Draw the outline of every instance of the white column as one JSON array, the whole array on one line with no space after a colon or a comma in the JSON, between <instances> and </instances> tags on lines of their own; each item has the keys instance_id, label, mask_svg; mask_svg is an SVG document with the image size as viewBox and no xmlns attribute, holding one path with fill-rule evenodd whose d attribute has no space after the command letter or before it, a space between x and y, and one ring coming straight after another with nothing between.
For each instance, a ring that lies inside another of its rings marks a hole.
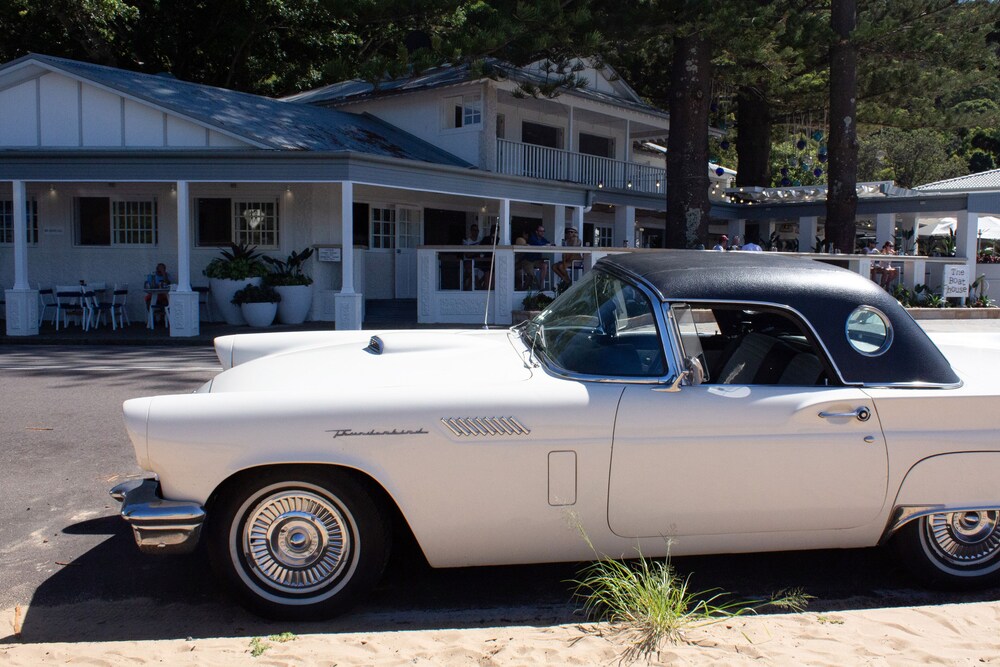
<instances>
[{"instance_id":1,"label":"white column","mask_svg":"<svg viewBox=\"0 0 1000 667\"><path fill-rule=\"evenodd\" d=\"M727 234L730 244L735 244L739 238L739 244L741 245L746 242L745 235L745 230L746 220L744 219L727 220Z\"/></svg>"},{"instance_id":2,"label":"white column","mask_svg":"<svg viewBox=\"0 0 1000 667\"><path fill-rule=\"evenodd\" d=\"M13 198L12 223L14 239L14 283L13 288L5 291L6 310L6 332L8 336L25 336L38 334L38 293L30 288L28 281L27 250L27 202L25 181L16 180L12 182Z\"/></svg>"},{"instance_id":3,"label":"white column","mask_svg":"<svg viewBox=\"0 0 1000 667\"><path fill-rule=\"evenodd\" d=\"M572 226L577 230L578 238L582 241L584 238L583 234L584 216L584 207L573 207L572 212Z\"/></svg>"},{"instance_id":4,"label":"white column","mask_svg":"<svg viewBox=\"0 0 1000 667\"><path fill-rule=\"evenodd\" d=\"M180 180L176 184L176 214L177 236L177 288L169 294L170 319L170 337L184 337L197 336L200 332L198 293L192 292L190 279L191 229L189 191L189 182Z\"/></svg>"},{"instance_id":5,"label":"white column","mask_svg":"<svg viewBox=\"0 0 1000 667\"><path fill-rule=\"evenodd\" d=\"M178 263L177 270L178 278L177 291L191 292L190 273L191 238L189 196L189 185L187 181L177 181L176 186Z\"/></svg>"},{"instance_id":6,"label":"white column","mask_svg":"<svg viewBox=\"0 0 1000 667\"><path fill-rule=\"evenodd\" d=\"M563 205L555 205L551 206L543 206L543 223L547 229L552 229L551 241L556 245L560 245L561 241L565 235L565 211L566 207Z\"/></svg>"},{"instance_id":7,"label":"white column","mask_svg":"<svg viewBox=\"0 0 1000 667\"><path fill-rule=\"evenodd\" d=\"M340 215L341 223L341 237L342 249L341 256L342 278L342 289L335 297L335 328L339 330L358 330L362 329L364 295L354 291L354 250L353 227L353 183L345 181L341 185Z\"/></svg>"},{"instance_id":8,"label":"white column","mask_svg":"<svg viewBox=\"0 0 1000 667\"><path fill-rule=\"evenodd\" d=\"M567 131L568 135L566 145L566 150L571 153L576 151L574 131L574 125L575 107L571 106L569 110L568 125Z\"/></svg>"},{"instance_id":9,"label":"white column","mask_svg":"<svg viewBox=\"0 0 1000 667\"><path fill-rule=\"evenodd\" d=\"M14 281L13 290L29 290L27 262L27 209L26 188L24 180L13 181L13 199L12 224L14 232Z\"/></svg>"},{"instance_id":10,"label":"white column","mask_svg":"<svg viewBox=\"0 0 1000 667\"><path fill-rule=\"evenodd\" d=\"M956 233L956 257L964 258L970 285L976 279L978 222L979 212L960 211L957 216ZM962 302L967 301L963 298Z\"/></svg>"},{"instance_id":11,"label":"white column","mask_svg":"<svg viewBox=\"0 0 1000 667\"><path fill-rule=\"evenodd\" d=\"M500 233L499 245L511 245L511 232L510 199L499 199L498 221Z\"/></svg>"},{"instance_id":12,"label":"white column","mask_svg":"<svg viewBox=\"0 0 1000 667\"><path fill-rule=\"evenodd\" d=\"M895 244L895 213L880 213L876 215L875 226L876 243L879 248L887 241L891 241Z\"/></svg>"},{"instance_id":13,"label":"white column","mask_svg":"<svg viewBox=\"0 0 1000 667\"><path fill-rule=\"evenodd\" d=\"M799 252L812 252L818 235L818 216L805 216L798 219L798 234Z\"/></svg>"},{"instance_id":14,"label":"white column","mask_svg":"<svg viewBox=\"0 0 1000 667\"><path fill-rule=\"evenodd\" d=\"M340 215L341 223L341 239L342 251L341 256L342 278L342 285L341 294L354 294L354 266L353 249L354 245L353 232L353 183L344 181L341 185Z\"/></svg>"},{"instance_id":15,"label":"white column","mask_svg":"<svg viewBox=\"0 0 1000 667\"><path fill-rule=\"evenodd\" d=\"M634 247L635 221L635 208L631 206L616 206L614 210L615 219L614 226L614 234L615 244L618 246Z\"/></svg>"},{"instance_id":16,"label":"white column","mask_svg":"<svg viewBox=\"0 0 1000 667\"><path fill-rule=\"evenodd\" d=\"M623 161L628 162L632 162L632 148L630 134L630 119L625 119L625 141Z\"/></svg>"}]
</instances>

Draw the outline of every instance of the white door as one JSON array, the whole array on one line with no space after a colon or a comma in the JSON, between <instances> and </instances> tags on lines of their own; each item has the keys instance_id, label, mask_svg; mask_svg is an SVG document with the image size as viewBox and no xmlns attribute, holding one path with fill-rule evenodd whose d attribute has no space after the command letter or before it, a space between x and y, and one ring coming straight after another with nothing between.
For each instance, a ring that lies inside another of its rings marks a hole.
<instances>
[{"instance_id":1,"label":"white door","mask_svg":"<svg viewBox=\"0 0 1000 667\"><path fill-rule=\"evenodd\" d=\"M395 280L395 299L415 299L417 295L417 246L422 243L422 210L417 208L397 207L396 212L396 229L394 270Z\"/></svg>"},{"instance_id":2,"label":"white door","mask_svg":"<svg viewBox=\"0 0 1000 667\"><path fill-rule=\"evenodd\" d=\"M389 205L371 205L370 210L370 230L369 249L366 254L365 269L365 298L371 300L390 299L394 298L394 273L396 238L396 209Z\"/></svg>"},{"instance_id":3,"label":"white door","mask_svg":"<svg viewBox=\"0 0 1000 667\"><path fill-rule=\"evenodd\" d=\"M706 384L683 387L675 394L640 385L629 386L622 397L615 427L609 495L609 525L620 536L682 536L843 529L864 525L876 517L885 499L887 480L887 451L873 402L861 389L849 387L806 387ZM831 416L857 412L863 416Z\"/></svg>"}]
</instances>

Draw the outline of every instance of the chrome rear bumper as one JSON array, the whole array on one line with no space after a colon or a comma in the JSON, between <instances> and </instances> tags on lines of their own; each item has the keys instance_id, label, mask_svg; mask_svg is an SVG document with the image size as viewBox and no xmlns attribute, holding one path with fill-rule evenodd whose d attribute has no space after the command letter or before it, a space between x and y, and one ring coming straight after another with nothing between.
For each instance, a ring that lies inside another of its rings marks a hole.
<instances>
[{"instance_id":1,"label":"chrome rear bumper","mask_svg":"<svg viewBox=\"0 0 1000 667\"><path fill-rule=\"evenodd\" d=\"M154 479L137 479L122 483L108 491L114 499L122 503L120 516L131 525L137 545L142 553L159 554L178 554L189 553L194 550L198 542L205 515L204 508L193 502L164 500L159 494L159 482Z\"/></svg>"}]
</instances>

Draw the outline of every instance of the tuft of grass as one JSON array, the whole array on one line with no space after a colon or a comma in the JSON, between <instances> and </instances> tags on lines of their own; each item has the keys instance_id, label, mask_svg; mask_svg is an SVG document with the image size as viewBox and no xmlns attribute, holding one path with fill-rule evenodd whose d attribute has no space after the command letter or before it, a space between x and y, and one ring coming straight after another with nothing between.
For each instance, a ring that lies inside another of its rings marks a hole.
<instances>
[{"instance_id":1,"label":"tuft of grass","mask_svg":"<svg viewBox=\"0 0 1000 667\"><path fill-rule=\"evenodd\" d=\"M279 634L270 635L268 638L271 641L278 643L284 643L292 641L298 638L293 632L286 631Z\"/></svg>"},{"instance_id":2,"label":"tuft of grass","mask_svg":"<svg viewBox=\"0 0 1000 667\"><path fill-rule=\"evenodd\" d=\"M573 596L583 602L583 610L591 619L609 622L617 630L632 636L632 642L624 657L632 660L655 653L664 641L681 642L685 630L756 612L763 607L771 606L796 611L803 609L811 597L798 590L778 592L766 601L726 601L727 593L714 589L697 592L690 591L689 578L678 574L671 564L669 556L661 559L644 558L640 553L636 560L624 561L603 557L581 569L579 579L569 582L575 585Z\"/></svg>"},{"instance_id":3,"label":"tuft of grass","mask_svg":"<svg viewBox=\"0 0 1000 667\"><path fill-rule=\"evenodd\" d=\"M260 656L270 648L270 645L260 637L252 637L249 643L250 651L250 655L255 658Z\"/></svg>"}]
</instances>

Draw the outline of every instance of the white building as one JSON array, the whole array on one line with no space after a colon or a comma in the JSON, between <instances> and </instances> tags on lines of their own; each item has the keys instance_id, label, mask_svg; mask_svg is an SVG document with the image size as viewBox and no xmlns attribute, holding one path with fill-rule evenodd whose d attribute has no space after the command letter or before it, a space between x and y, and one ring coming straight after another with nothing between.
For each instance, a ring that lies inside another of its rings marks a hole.
<instances>
[{"instance_id":1,"label":"white building","mask_svg":"<svg viewBox=\"0 0 1000 667\"><path fill-rule=\"evenodd\" d=\"M547 100L515 95L519 82L542 83L548 76L542 67L515 68L492 61L483 73L464 66L446 67L377 86L353 80L278 100L43 55L30 55L0 66L0 284L5 290L8 335L32 335L38 333L38 288L85 281L130 285L132 320L145 316L139 287L158 261L166 262L178 285L171 295L171 335L197 335L201 314L194 286L207 283L201 271L228 243L248 243L279 259L306 247L330 249L307 266L315 281L311 319L335 322L337 328L360 328L366 299L415 300L420 322L507 323L528 289L521 277L525 249L512 243L520 232L540 227L558 245L570 226L593 248L584 252L583 270L610 248L658 246L663 234L666 185L662 151L670 125L666 112L648 105L609 68L583 67L588 85ZM744 232L749 224L770 230L786 218L796 220L797 234L811 241L822 202L732 203L722 197L734 172L710 165L717 231ZM495 222L501 232L493 268L473 264L458 246L475 222L483 236ZM968 199L948 194L947 210L968 210ZM481 289L485 273L494 275L493 289ZM561 259L556 252L544 254L547 267ZM551 288L551 273L533 278ZM906 205L919 208L922 194Z\"/></svg>"},{"instance_id":2,"label":"white building","mask_svg":"<svg viewBox=\"0 0 1000 667\"><path fill-rule=\"evenodd\" d=\"M662 230L666 183L661 154L643 148L644 141L663 141L669 127L667 114L646 104L609 69L583 71L591 85L550 99L520 99L513 94L518 80L543 81L541 69L514 69L495 62L490 76L474 73L467 67L446 67L407 80L384 82L376 92L367 83L352 81L278 100L42 55L29 55L0 67L0 279L7 290L7 327L12 335L37 333L37 287L91 281L140 285L157 262L164 261L176 276L177 290L171 297L173 335L192 335L198 332L199 309L192 285L206 282L201 270L228 243L248 243L277 258L305 247L355 248L335 262L310 261L315 283L312 319L336 321L338 328L360 328L365 299L413 299L429 279L447 305L422 303L421 320L481 322L486 294L464 294L450 274L447 251L428 250L436 269L418 278L418 250L458 244L476 222L484 235L492 223L500 222L502 246L511 246L496 274L510 273L493 295L494 321L509 321L509 309L520 304L513 280L512 235L540 221L548 238L560 242L567 224L577 227L594 246L649 245ZM245 211L262 211L263 221L251 229ZM133 319L144 316L141 299L133 298ZM733 172L711 176L726 186Z\"/></svg>"}]
</instances>

